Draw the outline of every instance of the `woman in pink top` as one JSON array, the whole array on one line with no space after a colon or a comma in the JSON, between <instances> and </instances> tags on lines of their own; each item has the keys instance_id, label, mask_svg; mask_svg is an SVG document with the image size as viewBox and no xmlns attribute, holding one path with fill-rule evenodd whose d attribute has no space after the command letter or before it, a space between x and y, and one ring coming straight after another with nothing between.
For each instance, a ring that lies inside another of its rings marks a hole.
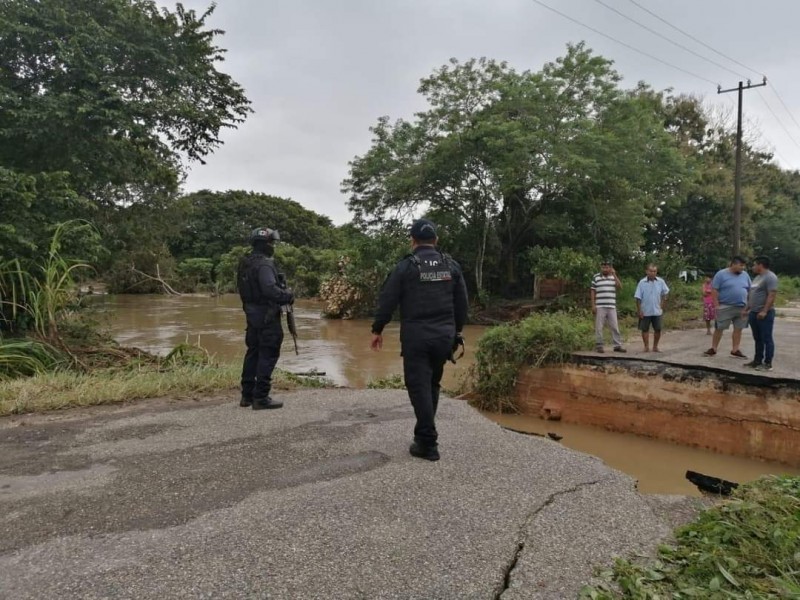
<instances>
[{"instance_id":1,"label":"woman in pink top","mask_svg":"<svg viewBox=\"0 0 800 600\"><path fill-rule=\"evenodd\" d=\"M706 324L707 331L707 335L712 335L711 324L716 318L716 313L713 301L712 292L712 279L710 275L706 275L702 288L703 300L703 318Z\"/></svg>"}]
</instances>

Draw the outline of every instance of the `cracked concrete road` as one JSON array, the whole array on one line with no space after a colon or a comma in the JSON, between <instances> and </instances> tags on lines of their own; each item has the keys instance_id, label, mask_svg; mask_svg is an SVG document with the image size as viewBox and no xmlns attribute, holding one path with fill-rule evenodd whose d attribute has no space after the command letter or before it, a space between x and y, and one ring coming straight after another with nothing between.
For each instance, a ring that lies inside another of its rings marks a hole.
<instances>
[{"instance_id":1,"label":"cracked concrete road","mask_svg":"<svg viewBox=\"0 0 800 600\"><path fill-rule=\"evenodd\" d=\"M670 532L663 520L635 490L634 481L597 460L547 440L504 431L459 400L443 399L439 419L442 461L430 463L409 457L407 450L414 418L404 391L308 390L285 395L285 409L259 412L239 408L233 395L194 401L155 401L0 421L0 597L17 599L70 598L344 598L463 599L574 598L598 565L609 564L615 555L648 552Z\"/></svg>"}]
</instances>

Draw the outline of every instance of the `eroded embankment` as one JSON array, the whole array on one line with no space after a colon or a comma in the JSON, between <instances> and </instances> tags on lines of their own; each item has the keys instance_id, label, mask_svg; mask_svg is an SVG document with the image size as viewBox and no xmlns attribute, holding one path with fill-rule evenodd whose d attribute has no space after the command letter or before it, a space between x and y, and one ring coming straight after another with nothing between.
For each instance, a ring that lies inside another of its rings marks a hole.
<instances>
[{"instance_id":1,"label":"eroded embankment","mask_svg":"<svg viewBox=\"0 0 800 600\"><path fill-rule=\"evenodd\" d=\"M654 362L576 356L571 364L553 367L523 369L516 385L517 403L522 413L539 415L545 418L559 418L567 422L603 427L615 431L633 433L734 455L777 461L800 467L800 381L763 377L753 374L729 372L699 367L684 367Z\"/></svg>"}]
</instances>

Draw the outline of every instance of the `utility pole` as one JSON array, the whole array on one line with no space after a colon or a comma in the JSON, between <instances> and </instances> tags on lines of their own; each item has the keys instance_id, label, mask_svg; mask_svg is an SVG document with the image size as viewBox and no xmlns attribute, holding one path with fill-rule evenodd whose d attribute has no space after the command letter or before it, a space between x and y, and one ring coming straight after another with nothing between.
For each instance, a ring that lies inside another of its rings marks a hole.
<instances>
[{"instance_id":1,"label":"utility pole","mask_svg":"<svg viewBox=\"0 0 800 600\"><path fill-rule=\"evenodd\" d=\"M737 87L724 90L718 85L718 94L738 91L738 111L737 128L735 170L734 209L733 242L733 255L739 255L741 244L741 222L742 208L741 185L741 175L742 167L741 163L742 145L742 117L743 91L754 88L766 86L768 78L764 77L762 83L758 84L753 84L748 79L746 87L741 80Z\"/></svg>"}]
</instances>

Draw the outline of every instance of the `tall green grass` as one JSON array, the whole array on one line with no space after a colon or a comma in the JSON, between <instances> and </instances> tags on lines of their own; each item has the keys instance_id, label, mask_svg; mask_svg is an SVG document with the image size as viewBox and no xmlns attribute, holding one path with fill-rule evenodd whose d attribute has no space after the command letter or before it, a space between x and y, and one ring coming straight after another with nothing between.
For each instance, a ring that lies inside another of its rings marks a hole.
<instances>
[{"instance_id":1,"label":"tall green grass","mask_svg":"<svg viewBox=\"0 0 800 600\"><path fill-rule=\"evenodd\" d=\"M79 270L90 270L91 266L83 262L67 259L60 254L62 239L65 235L77 233L85 229L92 229L92 225L86 222L73 220L58 225L53 233L47 254L43 260L33 265L24 265L17 259L13 259L0 266L0 315L10 315L11 319L6 318L10 325L19 320L31 323L36 334L51 344L63 346L58 329L59 322L77 298L75 275Z\"/></svg>"},{"instance_id":2,"label":"tall green grass","mask_svg":"<svg viewBox=\"0 0 800 600\"><path fill-rule=\"evenodd\" d=\"M64 356L58 350L43 342L29 339L5 338L0 335L0 381L18 377L30 376L53 370L64 363Z\"/></svg>"}]
</instances>

